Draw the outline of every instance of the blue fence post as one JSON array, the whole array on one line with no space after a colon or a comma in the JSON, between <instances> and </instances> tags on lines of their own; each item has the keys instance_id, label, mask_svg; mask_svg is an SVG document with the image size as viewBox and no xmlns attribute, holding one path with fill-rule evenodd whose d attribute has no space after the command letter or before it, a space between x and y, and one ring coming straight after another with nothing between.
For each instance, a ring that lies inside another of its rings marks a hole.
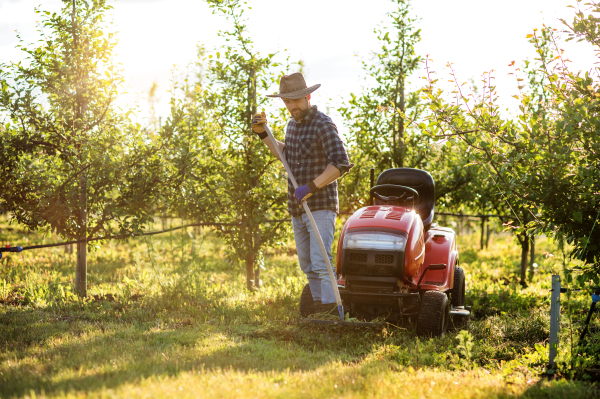
<instances>
[{"instance_id":1,"label":"blue fence post","mask_svg":"<svg viewBox=\"0 0 600 399\"><path fill-rule=\"evenodd\" d=\"M555 363L555 358L557 354L558 342L558 333L560 326L559 324L560 320L560 300L561 280L559 275L552 275L551 303L550 316L550 320L549 365L550 367L554 367Z\"/></svg>"}]
</instances>

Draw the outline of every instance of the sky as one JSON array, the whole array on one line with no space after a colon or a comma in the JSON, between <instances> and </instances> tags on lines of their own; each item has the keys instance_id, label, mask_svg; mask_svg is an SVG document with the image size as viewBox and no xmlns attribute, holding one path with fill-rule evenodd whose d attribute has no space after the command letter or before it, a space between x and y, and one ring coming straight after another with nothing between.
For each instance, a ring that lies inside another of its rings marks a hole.
<instances>
[{"instance_id":1,"label":"sky","mask_svg":"<svg viewBox=\"0 0 600 399\"><path fill-rule=\"evenodd\" d=\"M247 11L248 28L256 49L263 54L277 52L305 62L304 73L309 86L318 83L323 86L313 94L313 103L329 111L343 134L345 129L336 110L351 93L360 94L367 84L361 62L368 59L380 46L373 31L385 18L394 5L388 0L308 0L292 2L281 0L246 0L251 9ZM494 70L500 102L513 112L517 104L510 98L518 90L508 64L515 60L518 66L522 60L534 57L534 50L524 37L543 24L562 29L559 18L572 21L573 9L566 7L575 0L509 0L499 1L477 0L429 0L412 2L413 15L419 18L417 24L422 30L422 39L415 48L417 54L430 56L434 61L434 69L442 81L446 81L446 62L451 62L460 80L478 79L484 71ZM123 67L127 93L120 98L122 104L139 105L141 120L148 114L147 94L153 83L157 84L158 114L164 118L168 115L169 82L196 58L196 45L201 44L211 51L218 51L221 43L216 32L229 26L222 16L213 14L204 0L108 0L114 8L109 18L118 34L119 43L116 49L116 59ZM0 62L17 61L23 57L16 47L15 29L27 43L38 39L35 23L40 16L33 11L36 6L43 10L56 11L62 6L58 0L0 0ZM563 47L575 70L590 70L596 60L588 45L570 42ZM422 84L423 71L418 71L409 80L414 88Z\"/></svg>"}]
</instances>

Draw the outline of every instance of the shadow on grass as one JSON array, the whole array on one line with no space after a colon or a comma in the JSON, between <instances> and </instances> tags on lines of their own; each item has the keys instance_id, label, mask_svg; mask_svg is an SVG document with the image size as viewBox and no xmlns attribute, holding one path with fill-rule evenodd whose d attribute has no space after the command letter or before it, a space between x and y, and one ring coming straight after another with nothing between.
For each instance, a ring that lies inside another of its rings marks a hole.
<instances>
[{"instance_id":1,"label":"shadow on grass","mask_svg":"<svg viewBox=\"0 0 600 399\"><path fill-rule=\"evenodd\" d=\"M362 329L342 330L297 325L297 319L284 317L293 306L288 297L256 299L245 306L216 306L216 302L200 299L191 306L175 308L172 301L163 304L159 298L152 298L144 304L130 304L128 308L119 310L113 302L92 309L57 312L23 309L0 314L0 347L3 353L0 357L0 396L24 396L32 390L49 394L64 392L93 392L106 388L110 389L153 376L175 376L183 372L199 370L231 369L246 372L312 370L330 362L355 363L376 349L374 343L381 339L376 333Z\"/></svg>"},{"instance_id":2,"label":"shadow on grass","mask_svg":"<svg viewBox=\"0 0 600 399\"><path fill-rule=\"evenodd\" d=\"M599 388L587 382L561 379L559 380L548 380L542 379L533 385L523 393L520 397L530 399L558 398L581 399L585 399L597 397L600 392Z\"/></svg>"}]
</instances>

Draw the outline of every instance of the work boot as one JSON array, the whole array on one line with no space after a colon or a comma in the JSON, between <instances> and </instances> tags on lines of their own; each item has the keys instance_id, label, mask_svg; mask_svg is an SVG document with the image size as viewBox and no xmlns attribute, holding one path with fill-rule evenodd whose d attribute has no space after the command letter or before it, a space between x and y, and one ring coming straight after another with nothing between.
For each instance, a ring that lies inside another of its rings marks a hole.
<instances>
[{"instance_id":1,"label":"work boot","mask_svg":"<svg viewBox=\"0 0 600 399\"><path fill-rule=\"evenodd\" d=\"M334 311L337 310L337 303L331 303L327 304L322 304L321 309L321 313L336 314Z\"/></svg>"},{"instance_id":2,"label":"work boot","mask_svg":"<svg viewBox=\"0 0 600 399\"><path fill-rule=\"evenodd\" d=\"M321 313L322 301L320 300L313 300L314 311L313 314Z\"/></svg>"}]
</instances>

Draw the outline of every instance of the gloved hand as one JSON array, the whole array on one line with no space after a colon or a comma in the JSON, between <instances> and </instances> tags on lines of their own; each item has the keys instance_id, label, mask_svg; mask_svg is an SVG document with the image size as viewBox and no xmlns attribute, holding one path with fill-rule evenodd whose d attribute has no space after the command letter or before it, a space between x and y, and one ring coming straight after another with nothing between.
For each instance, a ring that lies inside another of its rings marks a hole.
<instances>
[{"instance_id":1,"label":"gloved hand","mask_svg":"<svg viewBox=\"0 0 600 399\"><path fill-rule=\"evenodd\" d=\"M307 199L315 193L316 193L318 189L314 183L315 182L312 182L307 185L301 186L296 189L294 193L294 195L299 205L300 207L303 201Z\"/></svg>"},{"instance_id":2,"label":"gloved hand","mask_svg":"<svg viewBox=\"0 0 600 399\"><path fill-rule=\"evenodd\" d=\"M267 123L267 119L265 114L266 113L262 112L254 115L253 118L252 129L254 133L258 135L261 140L267 137L268 136L263 125Z\"/></svg>"}]
</instances>

